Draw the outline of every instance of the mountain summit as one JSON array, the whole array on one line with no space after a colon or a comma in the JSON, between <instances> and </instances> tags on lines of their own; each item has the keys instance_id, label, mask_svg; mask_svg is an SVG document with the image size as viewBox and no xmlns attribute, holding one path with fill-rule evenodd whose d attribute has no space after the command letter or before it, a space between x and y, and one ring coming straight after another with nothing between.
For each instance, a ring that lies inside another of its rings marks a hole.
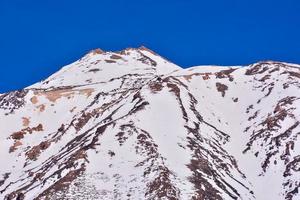
<instances>
[{"instance_id":1,"label":"mountain summit","mask_svg":"<svg viewBox=\"0 0 300 200\"><path fill-rule=\"evenodd\" d=\"M129 48L119 52L108 52L98 49L91 51L78 61L66 66L45 80L21 90L0 95L0 156L1 160L0 173L0 198L9 200L14 199L90 199L170 199L219 200L223 199L264 200L296 200L300 198L299 190L300 184L300 97L300 65L268 61L241 67L200 66L184 69L170 62L145 47L135 49Z\"/></svg>"},{"instance_id":2,"label":"mountain summit","mask_svg":"<svg viewBox=\"0 0 300 200\"><path fill-rule=\"evenodd\" d=\"M64 86L72 86L81 84L85 84L101 82L106 82L114 78L127 75L146 76L150 77L150 76L166 74L170 73L181 68L161 57L152 51L144 47L138 48L130 48L117 52L106 52L100 49L96 49L91 51L81 59L71 64L64 67L56 73L40 83L36 84L30 87L38 87L40 88Z\"/></svg>"}]
</instances>

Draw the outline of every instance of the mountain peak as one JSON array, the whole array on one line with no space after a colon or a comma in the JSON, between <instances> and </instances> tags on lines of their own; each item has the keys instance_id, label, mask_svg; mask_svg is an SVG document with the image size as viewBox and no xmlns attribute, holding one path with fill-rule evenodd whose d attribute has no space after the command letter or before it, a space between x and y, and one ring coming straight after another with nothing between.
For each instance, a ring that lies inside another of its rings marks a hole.
<instances>
[{"instance_id":1,"label":"mountain peak","mask_svg":"<svg viewBox=\"0 0 300 200\"><path fill-rule=\"evenodd\" d=\"M155 55L159 55L157 53L150 49L142 45L143 46L138 47L138 49L143 51L147 51Z\"/></svg>"},{"instance_id":2,"label":"mountain peak","mask_svg":"<svg viewBox=\"0 0 300 200\"><path fill-rule=\"evenodd\" d=\"M102 49L98 48L91 50L87 53L87 55L90 54L94 55L99 54L109 53L124 54L124 52L129 51L146 51L153 54L154 55L158 55L157 53L150 49L142 45L136 48L134 47L128 47L124 49L116 51L106 51Z\"/></svg>"},{"instance_id":3,"label":"mountain peak","mask_svg":"<svg viewBox=\"0 0 300 200\"><path fill-rule=\"evenodd\" d=\"M93 50L77 61L62 68L57 72L45 80L30 87L46 87L69 86L83 84L88 84L106 81L111 79L120 77L127 74L132 74L135 76L154 76L167 74L180 69L181 68L160 56L151 50L143 46L136 48L127 48L123 50L114 52L110 51L105 51L98 48Z\"/></svg>"},{"instance_id":4,"label":"mountain peak","mask_svg":"<svg viewBox=\"0 0 300 200\"><path fill-rule=\"evenodd\" d=\"M92 54L102 54L106 52L99 48L95 48L97 49L94 49L90 51L89 51L88 55L89 54L91 53Z\"/></svg>"}]
</instances>

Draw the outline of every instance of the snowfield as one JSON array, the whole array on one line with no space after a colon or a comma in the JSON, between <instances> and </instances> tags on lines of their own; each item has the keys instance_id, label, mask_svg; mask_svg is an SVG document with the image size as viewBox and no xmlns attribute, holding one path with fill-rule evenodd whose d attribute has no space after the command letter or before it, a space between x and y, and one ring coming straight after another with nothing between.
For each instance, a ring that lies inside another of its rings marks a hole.
<instances>
[{"instance_id":1,"label":"snowfield","mask_svg":"<svg viewBox=\"0 0 300 200\"><path fill-rule=\"evenodd\" d=\"M84 199L88 200L99 199L148 199L219 200L223 199L260 200L295 200L300 199L299 189L300 185L300 90L300 65L269 61L256 63L248 66L199 66L183 69L144 47L126 49L119 52L107 52L97 49L90 52L78 61L66 66L45 80L21 90L0 95L0 199L66 199L71 200Z\"/></svg>"}]
</instances>

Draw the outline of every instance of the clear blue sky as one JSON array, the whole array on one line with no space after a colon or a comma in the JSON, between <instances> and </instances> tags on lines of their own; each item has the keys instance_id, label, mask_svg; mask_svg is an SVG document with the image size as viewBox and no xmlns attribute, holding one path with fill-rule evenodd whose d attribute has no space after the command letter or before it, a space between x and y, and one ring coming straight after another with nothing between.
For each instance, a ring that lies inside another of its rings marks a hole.
<instances>
[{"instance_id":1,"label":"clear blue sky","mask_svg":"<svg viewBox=\"0 0 300 200\"><path fill-rule=\"evenodd\" d=\"M0 0L0 60L1 70L0 93L11 90L22 88L47 77L61 67L78 59L89 50L99 47L105 50L118 50L128 47L135 47L144 45L183 67L208 64L231 65L249 64L261 60L273 60L300 63L300 0L126 0Z\"/></svg>"}]
</instances>

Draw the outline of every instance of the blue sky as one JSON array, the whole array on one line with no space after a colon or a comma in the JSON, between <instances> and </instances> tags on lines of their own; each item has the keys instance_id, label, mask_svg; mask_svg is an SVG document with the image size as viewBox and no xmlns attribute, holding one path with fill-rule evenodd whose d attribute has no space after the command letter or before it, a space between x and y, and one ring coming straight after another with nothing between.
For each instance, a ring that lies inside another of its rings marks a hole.
<instances>
[{"instance_id":1,"label":"blue sky","mask_svg":"<svg viewBox=\"0 0 300 200\"><path fill-rule=\"evenodd\" d=\"M128 47L136 47L144 45L183 67L208 64L227 65L240 65L252 63L261 60L273 60L300 63L300 0L294 0L141 0L42 0L0 0L0 50L1 70L0 93L21 88L45 78L63 66L76 60L91 49L99 48L106 50L118 50Z\"/></svg>"}]
</instances>

